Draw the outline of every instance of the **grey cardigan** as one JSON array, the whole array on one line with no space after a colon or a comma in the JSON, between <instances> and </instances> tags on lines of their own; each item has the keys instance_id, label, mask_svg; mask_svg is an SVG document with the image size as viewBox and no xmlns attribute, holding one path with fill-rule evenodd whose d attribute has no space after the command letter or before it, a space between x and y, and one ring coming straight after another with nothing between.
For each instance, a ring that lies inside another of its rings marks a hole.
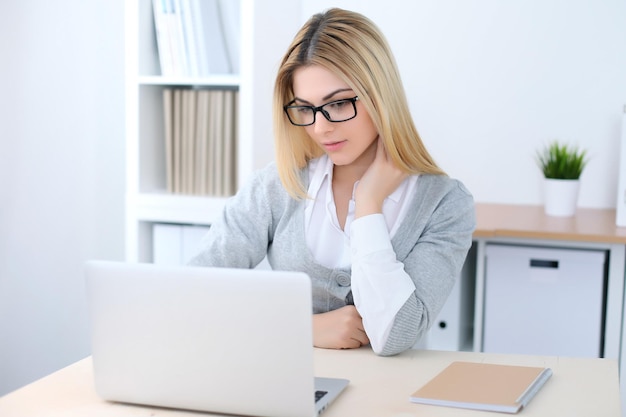
<instances>
[{"instance_id":1,"label":"grey cardigan","mask_svg":"<svg viewBox=\"0 0 626 417\"><path fill-rule=\"evenodd\" d=\"M274 163L256 172L251 180L233 197L228 201L220 219L213 223L198 254L189 261L190 265L253 268L266 257L273 269L304 271L312 279L313 313L327 312L352 303L350 269L330 269L316 263L306 244L304 222L304 201L293 199L282 186ZM459 274L471 244L475 223L473 197L460 181L441 175L423 175L419 178L411 206L392 240L396 255L415 284L416 290L399 311L381 355L394 355L412 347L418 339L426 333L444 304ZM307 169L301 172L306 181Z\"/></svg>"}]
</instances>

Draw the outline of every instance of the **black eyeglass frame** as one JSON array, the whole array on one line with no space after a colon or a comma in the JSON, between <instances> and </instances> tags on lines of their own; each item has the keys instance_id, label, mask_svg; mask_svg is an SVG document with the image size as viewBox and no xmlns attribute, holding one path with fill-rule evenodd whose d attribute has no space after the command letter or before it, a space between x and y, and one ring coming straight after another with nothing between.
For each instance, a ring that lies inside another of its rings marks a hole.
<instances>
[{"instance_id":1,"label":"black eyeglass frame","mask_svg":"<svg viewBox=\"0 0 626 417\"><path fill-rule=\"evenodd\" d=\"M289 120L293 125L298 126L309 126L315 124L316 120L316 116L317 112L321 112L322 114L329 122L336 123L344 122L355 118L357 115L356 101L359 99L357 95L355 97L343 99L335 100L316 107L315 106L297 105L292 105L295 101L295 100L284 106L283 109ZM331 120L330 115L322 108L326 106L334 104L339 102L349 102L352 104L354 111L354 115L346 119L340 120ZM306 108L310 109L313 113L313 120L311 123L303 124L297 123L292 120L287 109L291 108Z\"/></svg>"}]
</instances>

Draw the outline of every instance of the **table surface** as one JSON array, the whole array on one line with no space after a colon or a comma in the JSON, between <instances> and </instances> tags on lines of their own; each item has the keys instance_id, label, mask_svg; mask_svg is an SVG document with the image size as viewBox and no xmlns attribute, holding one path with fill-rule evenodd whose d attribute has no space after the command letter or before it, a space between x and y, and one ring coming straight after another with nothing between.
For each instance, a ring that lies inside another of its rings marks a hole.
<instances>
[{"instance_id":1,"label":"table surface","mask_svg":"<svg viewBox=\"0 0 626 417\"><path fill-rule=\"evenodd\" d=\"M578 208L574 216L565 217L549 216L545 214L543 206L476 203L476 214L477 226L474 234L474 238L504 237L515 238L545 239L590 242L626 244L626 227L616 227L616 209Z\"/></svg>"},{"instance_id":2,"label":"table surface","mask_svg":"<svg viewBox=\"0 0 626 417\"><path fill-rule=\"evenodd\" d=\"M409 395L455 360L552 367L553 376L520 414L525 417L540 416L621 416L617 364L615 360L603 359L491 354L471 352L452 352L421 350L410 350L394 357L377 357L368 347L356 350L333 350L315 349L316 375L347 378L351 381L348 387L326 411L324 417L368 416L377 417L443 416L494 417L498 413L414 404L409 401ZM106 402L99 398L93 389L91 359L87 358L0 398L0 417L50 417L117 416L189 417L210 414Z\"/></svg>"}]
</instances>

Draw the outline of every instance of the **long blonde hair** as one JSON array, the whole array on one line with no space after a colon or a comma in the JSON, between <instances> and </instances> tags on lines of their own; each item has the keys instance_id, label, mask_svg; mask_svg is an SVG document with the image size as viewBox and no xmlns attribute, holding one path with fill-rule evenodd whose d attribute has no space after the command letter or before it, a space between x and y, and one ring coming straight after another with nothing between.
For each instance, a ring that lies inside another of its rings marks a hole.
<instances>
[{"instance_id":1,"label":"long blonde hair","mask_svg":"<svg viewBox=\"0 0 626 417\"><path fill-rule=\"evenodd\" d=\"M300 173L311 159L321 156L324 152L310 138L303 127L292 126L283 110L283 106L293 99L293 74L299 68L311 65L319 65L334 73L350 86L365 106L384 143L386 151L397 167L410 174L428 173L445 175L427 151L412 120L404 90L394 57L384 36L373 22L361 14L337 8L333 8L312 16L298 32L283 58L275 81L273 106L276 158L279 175L286 190L296 198L306 198L306 188L302 181Z\"/></svg>"}]
</instances>

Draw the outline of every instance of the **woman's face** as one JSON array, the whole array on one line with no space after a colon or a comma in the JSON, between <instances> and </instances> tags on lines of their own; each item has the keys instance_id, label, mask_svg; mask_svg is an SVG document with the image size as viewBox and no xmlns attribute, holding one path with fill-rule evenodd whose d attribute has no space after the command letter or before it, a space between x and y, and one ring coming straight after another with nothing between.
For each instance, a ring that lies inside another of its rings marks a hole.
<instances>
[{"instance_id":1,"label":"woman's face","mask_svg":"<svg viewBox=\"0 0 626 417\"><path fill-rule=\"evenodd\" d=\"M356 100L356 118L341 122L332 122L326 119L320 110L315 115L315 124L303 127L312 140L327 154L335 165L342 166L362 162L368 165L373 161L376 150L376 141L378 133L370 117L362 103ZM313 106L317 107L337 100L354 98L356 94L348 85L333 73L317 64L297 69L293 76L294 105ZM352 106L349 102L343 106Z\"/></svg>"}]
</instances>

